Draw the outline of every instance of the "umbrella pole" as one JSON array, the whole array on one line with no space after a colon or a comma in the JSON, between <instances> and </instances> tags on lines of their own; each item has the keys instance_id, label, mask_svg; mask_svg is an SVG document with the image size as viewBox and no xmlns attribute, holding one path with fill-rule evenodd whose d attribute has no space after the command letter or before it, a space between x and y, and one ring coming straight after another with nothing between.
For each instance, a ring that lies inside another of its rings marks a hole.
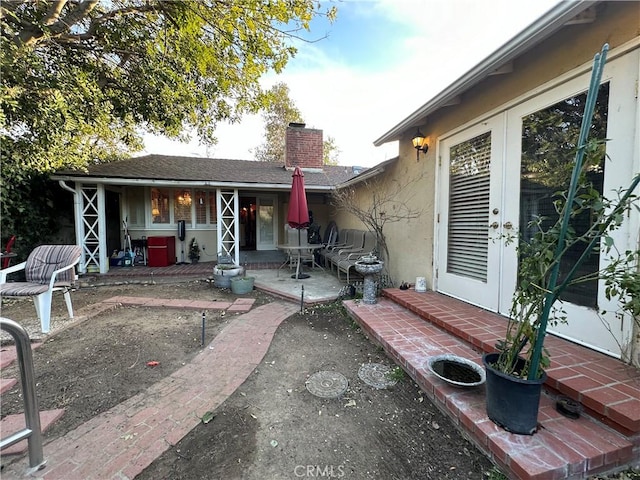
<instances>
[{"instance_id":1,"label":"umbrella pole","mask_svg":"<svg viewBox=\"0 0 640 480\"><path fill-rule=\"evenodd\" d=\"M296 272L291 278L298 279L306 279L310 277L310 275L306 274L303 273L303 265L301 261L301 251L299 247L297 250L298 260L297 258L298 262ZM300 228L298 228L298 247L302 246L301 245L301 237Z\"/></svg>"}]
</instances>

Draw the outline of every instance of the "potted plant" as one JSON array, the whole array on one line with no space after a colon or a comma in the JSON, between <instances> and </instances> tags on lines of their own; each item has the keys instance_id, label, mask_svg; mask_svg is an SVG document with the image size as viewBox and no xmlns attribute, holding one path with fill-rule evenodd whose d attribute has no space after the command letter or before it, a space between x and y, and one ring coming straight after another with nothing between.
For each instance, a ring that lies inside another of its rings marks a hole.
<instances>
[{"instance_id":1,"label":"potted plant","mask_svg":"<svg viewBox=\"0 0 640 480\"><path fill-rule=\"evenodd\" d=\"M190 241L188 255L192 263L198 263L198 261L200 257L200 248L195 237Z\"/></svg>"},{"instance_id":2,"label":"potted plant","mask_svg":"<svg viewBox=\"0 0 640 480\"><path fill-rule=\"evenodd\" d=\"M546 378L544 369L549 366L550 360L544 344L548 324L567 321L562 305L562 295L569 286L588 281L602 281L608 299L616 296L621 299L621 309L629 312L637 319L640 312L640 298L633 294L640 281L640 273L637 268L640 250L621 252L616 250L611 233L621 226L628 212L637 202L637 197L632 194L640 181L640 174L636 175L627 189L618 193L618 199L608 200L591 184L587 172L598 163L604 152L603 141L587 141L587 133L592 120L595 93L591 87L588 94L569 188L558 195L554 203L559 219L547 228L543 226L548 219L536 218L529 224L537 230L528 241L520 240L518 247L519 264L517 285L512 301L506 337L496 344L497 352L483 355L483 360L486 370L486 405L489 418L512 433L530 434L535 433L541 388ZM608 264L604 269L586 272L580 268L594 249L600 250L608 256ZM598 89L606 48L601 57L596 59L591 85ZM587 215L587 228L579 229L574 226L575 219ZM575 260L561 273L560 268L563 258L570 254ZM585 153L590 155L585 162Z\"/></svg>"},{"instance_id":3,"label":"potted plant","mask_svg":"<svg viewBox=\"0 0 640 480\"><path fill-rule=\"evenodd\" d=\"M230 279L231 291L235 294L240 295L250 293L254 288L255 277L238 275Z\"/></svg>"},{"instance_id":4,"label":"potted plant","mask_svg":"<svg viewBox=\"0 0 640 480\"><path fill-rule=\"evenodd\" d=\"M242 274L244 270L242 266L240 266L233 264L228 264L218 264L214 266L213 277L215 286L222 288L231 288L231 280L236 277Z\"/></svg>"}]
</instances>

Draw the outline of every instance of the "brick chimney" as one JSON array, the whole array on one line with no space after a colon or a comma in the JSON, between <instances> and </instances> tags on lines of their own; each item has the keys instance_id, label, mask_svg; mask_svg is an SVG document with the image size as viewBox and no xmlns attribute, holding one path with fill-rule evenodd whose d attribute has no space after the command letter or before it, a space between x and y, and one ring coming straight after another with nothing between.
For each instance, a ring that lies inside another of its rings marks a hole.
<instances>
[{"instance_id":1,"label":"brick chimney","mask_svg":"<svg viewBox=\"0 0 640 480\"><path fill-rule=\"evenodd\" d=\"M323 164L323 131L318 129L313 129L305 128L305 124L301 123L290 123L286 129L285 148L285 166L292 168L296 166L303 168L322 168Z\"/></svg>"}]
</instances>

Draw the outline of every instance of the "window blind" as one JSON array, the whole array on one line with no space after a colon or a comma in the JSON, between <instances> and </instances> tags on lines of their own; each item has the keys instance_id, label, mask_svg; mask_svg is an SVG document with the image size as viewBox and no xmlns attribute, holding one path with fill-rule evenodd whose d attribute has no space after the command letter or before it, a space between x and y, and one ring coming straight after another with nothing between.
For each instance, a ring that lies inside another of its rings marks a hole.
<instances>
[{"instance_id":1,"label":"window blind","mask_svg":"<svg viewBox=\"0 0 640 480\"><path fill-rule=\"evenodd\" d=\"M449 216L447 248L447 272L487 282L488 238L491 141L490 131L487 133L453 146L450 151L450 161Z\"/></svg>"}]
</instances>

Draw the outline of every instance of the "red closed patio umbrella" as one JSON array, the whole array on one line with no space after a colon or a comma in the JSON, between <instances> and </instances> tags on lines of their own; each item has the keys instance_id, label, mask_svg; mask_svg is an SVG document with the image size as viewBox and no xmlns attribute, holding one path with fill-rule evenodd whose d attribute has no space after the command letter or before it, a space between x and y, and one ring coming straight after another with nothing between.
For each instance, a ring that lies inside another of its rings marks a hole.
<instances>
[{"instance_id":1,"label":"red closed patio umbrella","mask_svg":"<svg viewBox=\"0 0 640 480\"><path fill-rule=\"evenodd\" d=\"M300 230L309 226L309 214L304 182L304 175L301 169L296 166L292 176L293 178L287 220L289 226L298 230L298 245L300 245ZM292 278L303 279L310 276L300 272L300 251L298 248L298 263L296 273Z\"/></svg>"},{"instance_id":2,"label":"red closed patio umbrella","mask_svg":"<svg viewBox=\"0 0 640 480\"><path fill-rule=\"evenodd\" d=\"M301 169L296 166L292 176L293 178L287 220L290 227L298 229L306 228L309 224L309 215L304 182L304 175Z\"/></svg>"}]
</instances>

